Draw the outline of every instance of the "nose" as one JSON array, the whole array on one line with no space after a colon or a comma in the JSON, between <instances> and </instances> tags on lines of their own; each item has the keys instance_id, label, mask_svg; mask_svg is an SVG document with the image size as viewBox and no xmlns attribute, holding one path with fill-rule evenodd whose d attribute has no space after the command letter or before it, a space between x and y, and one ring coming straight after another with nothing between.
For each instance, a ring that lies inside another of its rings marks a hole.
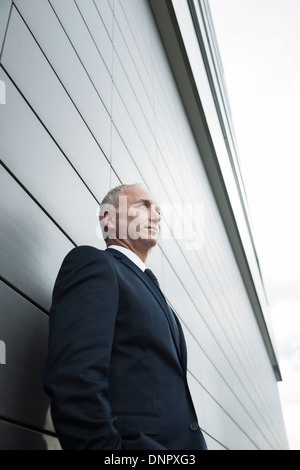
<instances>
[{"instance_id":1,"label":"nose","mask_svg":"<svg viewBox=\"0 0 300 470\"><path fill-rule=\"evenodd\" d=\"M156 206L155 205L151 205L151 210L149 212L151 222L158 223L161 221L161 215Z\"/></svg>"}]
</instances>

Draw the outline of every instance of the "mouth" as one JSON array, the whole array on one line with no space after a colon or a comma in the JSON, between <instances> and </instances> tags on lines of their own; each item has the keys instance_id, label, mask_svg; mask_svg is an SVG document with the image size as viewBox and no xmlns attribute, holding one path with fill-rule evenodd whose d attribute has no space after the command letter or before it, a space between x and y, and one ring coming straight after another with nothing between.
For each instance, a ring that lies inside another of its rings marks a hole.
<instances>
[{"instance_id":1,"label":"mouth","mask_svg":"<svg viewBox=\"0 0 300 470\"><path fill-rule=\"evenodd\" d=\"M148 230L156 233L159 234L159 229L157 227L149 226L148 225Z\"/></svg>"}]
</instances>

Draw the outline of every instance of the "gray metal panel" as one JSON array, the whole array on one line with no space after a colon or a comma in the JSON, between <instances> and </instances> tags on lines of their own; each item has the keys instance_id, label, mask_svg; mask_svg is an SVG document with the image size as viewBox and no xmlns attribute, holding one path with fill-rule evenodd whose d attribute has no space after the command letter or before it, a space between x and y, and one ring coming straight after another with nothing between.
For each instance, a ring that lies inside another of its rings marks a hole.
<instances>
[{"instance_id":1,"label":"gray metal panel","mask_svg":"<svg viewBox=\"0 0 300 470\"><path fill-rule=\"evenodd\" d=\"M150 160L145 146L139 135L133 122L117 90L114 87L113 106L113 116L114 124L122 138L131 156L134 160L138 168L143 175L147 186L154 192L157 190L157 174L155 168L155 154L153 157L153 161ZM116 172L117 174L117 167L114 167Z\"/></svg>"},{"instance_id":2,"label":"gray metal panel","mask_svg":"<svg viewBox=\"0 0 300 470\"><path fill-rule=\"evenodd\" d=\"M3 43L3 41L6 29L9 16L10 9L12 4L12 0L1 0L0 5L0 54L2 49Z\"/></svg>"},{"instance_id":3,"label":"gray metal panel","mask_svg":"<svg viewBox=\"0 0 300 470\"><path fill-rule=\"evenodd\" d=\"M73 52L75 64L80 64L75 69L71 68L68 75L69 82L66 86L73 86L71 91L77 95L73 98L80 101L81 110L99 141L92 135L76 108L28 30L18 13L13 9L5 47L3 55L3 65L54 138L87 183L93 193L102 197L101 185L109 181L109 166L104 164L106 160L98 145L100 145L108 159L110 154L110 133L111 125L110 118L94 88L86 75L79 75L79 71L83 71L79 61L70 43L67 56ZM56 34L61 37L62 30L49 4L47 4L50 12L46 31L50 30L47 44L55 43ZM56 56L58 61L53 65L62 67L66 61L64 55L59 56L59 48ZM67 38L64 34L61 43L61 47L67 42ZM54 18L54 24L51 19L51 12ZM56 28L51 27L55 24Z\"/></svg>"},{"instance_id":4,"label":"gray metal panel","mask_svg":"<svg viewBox=\"0 0 300 470\"><path fill-rule=\"evenodd\" d=\"M7 89L7 104L0 108L0 124L1 134L7 136L0 140L0 152L2 160L11 171L63 230L77 244L89 244L100 247L105 246L96 235L96 228L97 222L96 215L98 203L92 196L89 191L45 129L14 86L4 72L0 69L0 79L4 79ZM109 179L106 184L99 187L104 196L109 189ZM102 166L108 166L107 162L103 159Z\"/></svg>"},{"instance_id":5,"label":"gray metal panel","mask_svg":"<svg viewBox=\"0 0 300 470\"><path fill-rule=\"evenodd\" d=\"M144 183L142 174L139 171L128 151L118 132L113 125L112 134L112 159L111 163L114 168L116 168L116 172L123 184L140 183Z\"/></svg>"},{"instance_id":6,"label":"gray metal panel","mask_svg":"<svg viewBox=\"0 0 300 470\"><path fill-rule=\"evenodd\" d=\"M83 19L86 24L101 55L109 71L112 76L112 43L110 38L105 27L96 7L93 1L79 0L75 0L75 4L76 3L82 15Z\"/></svg>"},{"instance_id":7,"label":"gray metal panel","mask_svg":"<svg viewBox=\"0 0 300 470\"><path fill-rule=\"evenodd\" d=\"M110 7L112 10L113 12L114 6L114 0L108 0L108 2L110 6Z\"/></svg>"},{"instance_id":8,"label":"gray metal panel","mask_svg":"<svg viewBox=\"0 0 300 470\"><path fill-rule=\"evenodd\" d=\"M146 90L148 89L149 97L152 98L151 92L153 87L153 63L151 55L152 51L152 38L150 32L150 21L153 22L153 18L150 19L146 16L148 8L144 1L140 2L128 1L125 3L121 0L114 0L114 11L115 19L119 27L129 52L132 57L135 64L140 73Z\"/></svg>"},{"instance_id":9,"label":"gray metal panel","mask_svg":"<svg viewBox=\"0 0 300 470\"><path fill-rule=\"evenodd\" d=\"M257 417L257 411L250 402L248 397L244 394L241 384L238 383L237 378L233 376L231 382L228 381L229 377L223 373L226 371L218 368L218 362L213 363L204 352L201 347L201 343L196 342L190 331L185 329L185 333L189 351L189 362L188 367L191 374L213 398L217 407L221 407L230 416L233 423L241 429L241 434L254 442L254 441L262 447L270 447L264 436L264 430L259 422L259 414ZM206 415L201 407L201 399L198 405L201 411L200 422L202 422L201 417ZM252 414L247 410L253 410ZM205 369L205 373L200 372Z\"/></svg>"},{"instance_id":10,"label":"gray metal panel","mask_svg":"<svg viewBox=\"0 0 300 470\"><path fill-rule=\"evenodd\" d=\"M204 431L204 435L209 451L226 451L229 449L227 449L220 443L206 433Z\"/></svg>"},{"instance_id":11,"label":"gray metal panel","mask_svg":"<svg viewBox=\"0 0 300 470\"><path fill-rule=\"evenodd\" d=\"M155 112L154 105L154 98L152 78L146 70L143 63L143 59L145 56L140 55L135 41L123 12L122 7L115 22L114 33L114 58L117 56L122 65L122 66L139 102L151 129L153 130L155 122L154 116ZM117 81L119 79L118 74L114 69L114 77Z\"/></svg>"},{"instance_id":12,"label":"gray metal panel","mask_svg":"<svg viewBox=\"0 0 300 470\"><path fill-rule=\"evenodd\" d=\"M110 5L108 1L109 0L94 0L95 5L102 20L111 39L112 41L113 37L113 13Z\"/></svg>"},{"instance_id":13,"label":"gray metal panel","mask_svg":"<svg viewBox=\"0 0 300 470\"><path fill-rule=\"evenodd\" d=\"M51 302L51 295L54 283L63 258L74 246L53 223L47 216L10 175L6 172L4 168L0 166L0 185L2 193L10 196L0 198L1 227L0 252L0 259L1 275L13 285L44 308L49 309Z\"/></svg>"},{"instance_id":14,"label":"gray metal panel","mask_svg":"<svg viewBox=\"0 0 300 470\"><path fill-rule=\"evenodd\" d=\"M122 65L116 53L114 56L114 84L123 100L123 102L134 125L139 136L144 144L145 150L149 157L149 158L154 160L156 153L154 121L152 122L153 127L152 130L146 116L148 101L142 102L138 100L135 93L138 83L134 82L130 83Z\"/></svg>"},{"instance_id":15,"label":"gray metal panel","mask_svg":"<svg viewBox=\"0 0 300 470\"><path fill-rule=\"evenodd\" d=\"M79 10L73 0L51 0L50 2L61 23L81 62L101 99L105 105L109 115L111 112L112 79L110 73L92 36ZM49 57L50 46L49 41L44 41L43 46ZM37 37L41 38L43 33L39 32ZM101 0L100 4L104 4L106 1ZM112 13L110 7L108 7L112 18ZM55 67L56 60L54 58L53 63ZM112 53L112 44L111 46L111 55ZM68 69L64 72L67 73Z\"/></svg>"},{"instance_id":16,"label":"gray metal panel","mask_svg":"<svg viewBox=\"0 0 300 470\"><path fill-rule=\"evenodd\" d=\"M40 433L15 425L1 421L0 422L0 450L27 450L61 450L61 447L58 441L58 439L49 435Z\"/></svg>"},{"instance_id":17,"label":"gray metal panel","mask_svg":"<svg viewBox=\"0 0 300 470\"><path fill-rule=\"evenodd\" d=\"M48 415L49 402L42 385L43 370L47 353L48 337L48 316L18 294L4 283L0 281L0 322L1 340L5 342L6 348L6 364L0 367L1 386L0 393L0 416L15 422L26 424L41 429L54 430Z\"/></svg>"},{"instance_id":18,"label":"gray metal panel","mask_svg":"<svg viewBox=\"0 0 300 470\"><path fill-rule=\"evenodd\" d=\"M218 405L211 395L201 388L201 392L199 384L189 375L189 383L195 404L197 407L197 402L201 402L201 404L205 410L206 417L203 424L205 431L225 447L234 450L244 449L253 450L259 450L258 446L247 434L247 430L246 431L241 430L231 417L229 413ZM270 445L264 448L271 451Z\"/></svg>"}]
</instances>

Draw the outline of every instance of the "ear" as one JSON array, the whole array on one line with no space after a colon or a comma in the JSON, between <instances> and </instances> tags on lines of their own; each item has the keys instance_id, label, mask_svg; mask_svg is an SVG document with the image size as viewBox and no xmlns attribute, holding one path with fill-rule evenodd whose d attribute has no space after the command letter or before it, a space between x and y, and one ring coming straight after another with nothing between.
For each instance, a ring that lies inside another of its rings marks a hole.
<instances>
[{"instance_id":1,"label":"ear","mask_svg":"<svg viewBox=\"0 0 300 470\"><path fill-rule=\"evenodd\" d=\"M116 224L116 216L115 211L107 210L105 210L102 217L102 221L103 227L106 232L110 229L111 229L115 228Z\"/></svg>"}]
</instances>

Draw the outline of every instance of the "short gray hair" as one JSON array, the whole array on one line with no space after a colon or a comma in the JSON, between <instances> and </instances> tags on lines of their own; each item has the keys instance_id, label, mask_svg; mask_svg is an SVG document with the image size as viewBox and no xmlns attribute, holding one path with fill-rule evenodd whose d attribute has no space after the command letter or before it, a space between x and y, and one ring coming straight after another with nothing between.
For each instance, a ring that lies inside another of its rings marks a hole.
<instances>
[{"instance_id":1,"label":"short gray hair","mask_svg":"<svg viewBox=\"0 0 300 470\"><path fill-rule=\"evenodd\" d=\"M116 187L112 189L108 192L104 198L101 203L101 207L103 205L112 205L116 207L117 201L119 197L124 190L129 188L136 187L143 188L142 184L138 183L133 183L135 184L123 184Z\"/></svg>"}]
</instances>

